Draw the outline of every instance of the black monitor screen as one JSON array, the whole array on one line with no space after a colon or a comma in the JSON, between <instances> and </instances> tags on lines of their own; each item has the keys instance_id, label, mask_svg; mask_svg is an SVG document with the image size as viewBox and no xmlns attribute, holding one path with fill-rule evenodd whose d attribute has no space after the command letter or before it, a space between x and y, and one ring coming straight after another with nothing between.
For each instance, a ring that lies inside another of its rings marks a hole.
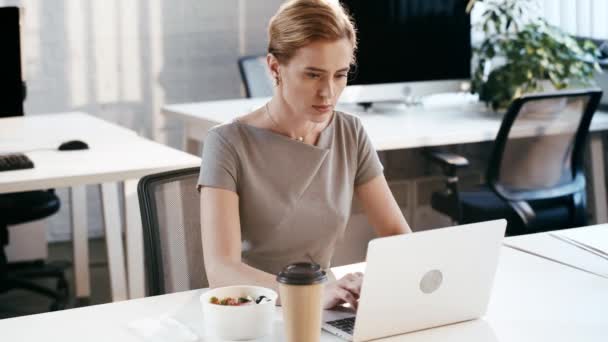
<instances>
[{"instance_id":1,"label":"black monitor screen","mask_svg":"<svg viewBox=\"0 0 608 342\"><path fill-rule=\"evenodd\" d=\"M0 106L0 117L16 115L21 115L23 111L22 105L23 101L21 66L19 14L19 9L15 7L0 7Z\"/></svg>"},{"instance_id":2,"label":"black monitor screen","mask_svg":"<svg viewBox=\"0 0 608 342\"><path fill-rule=\"evenodd\" d=\"M364 84L459 79L470 79L471 59L470 15L466 13L466 0L341 0L343 4L354 18L358 32L357 66L351 77L350 84Z\"/></svg>"}]
</instances>

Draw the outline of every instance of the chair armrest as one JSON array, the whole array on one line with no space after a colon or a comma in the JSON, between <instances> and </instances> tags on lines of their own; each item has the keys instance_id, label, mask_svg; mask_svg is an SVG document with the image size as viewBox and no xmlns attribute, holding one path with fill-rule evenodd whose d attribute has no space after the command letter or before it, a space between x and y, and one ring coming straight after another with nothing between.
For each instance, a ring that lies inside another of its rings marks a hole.
<instances>
[{"instance_id":1,"label":"chair armrest","mask_svg":"<svg viewBox=\"0 0 608 342\"><path fill-rule=\"evenodd\" d=\"M439 164L448 176L455 176L458 169L465 168L469 166L468 160L464 157L460 155L452 153L446 152L432 151L428 151L427 155L430 159L432 161Z\"/></svg>"},{"instance_id":2,"label":"chair armrest","mask_svg":"<svg viewBox=\"0 0 608 342\"><path fill-rule=\"evenodd\" d=\"M457 170L469 166L469 161L464 157L454 153L442 152L435 150L427 149L425 154L431 161L440 165L446 177L445 182L446 187L441 193L437 194L434 193L431 199L432 207L449 216L458 222L462 222L462 210L460 201L459 186L459 180L457 174Z\"/></svg>"}]
</instances>

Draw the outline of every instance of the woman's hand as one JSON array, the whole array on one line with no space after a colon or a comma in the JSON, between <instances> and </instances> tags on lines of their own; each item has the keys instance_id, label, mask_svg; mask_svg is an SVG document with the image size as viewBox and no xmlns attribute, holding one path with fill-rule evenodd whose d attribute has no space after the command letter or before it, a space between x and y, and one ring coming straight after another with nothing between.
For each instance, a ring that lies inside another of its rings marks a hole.
<instances>
[{"instance_id":1,"label":"woman's hand","mask_svg":"<svg viewBox=\"0 0 608 342\"><path fill-rule=\"evenodd\" d=\"M350 273L338 280L327 283L325 286L323 298L323 309L330 309L342 304L347 303L356 311L363 278L363 273L358 272L356 273Z\"/></svg>"}]
</instances>

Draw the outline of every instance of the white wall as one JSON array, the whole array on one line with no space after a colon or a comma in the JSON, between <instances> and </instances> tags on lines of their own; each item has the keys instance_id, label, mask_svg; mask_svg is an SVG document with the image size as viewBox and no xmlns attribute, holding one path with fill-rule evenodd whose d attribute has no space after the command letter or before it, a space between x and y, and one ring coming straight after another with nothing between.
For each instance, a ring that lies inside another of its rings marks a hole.
<instances>
[{"instance_id":1,"label":"white wall","mask_svg":"<svg viewBox=\"0 0 608 342\"><path fill-rule=\"evenodd\" d=\"M600 39L608 39L608 1L604 0L539 0L540 9L549 22L562 28L567 32L575 35Z\"/></svg>"},{"instance_id":2,"label":"white wall","mask_svg":"<svg viewBox=\"0 0 608 342\"><path fill-rule=\"evenodd\" d=\"M23 26L23 61L29 91L25 106L28 115L63 111L80 110L131 128L148 137L161 140L167 137L170 144L176 146L180 143L179 127L163 122L160 113L161 106L165 104L238 97L242 95L241 83L236 62L239 55L263 53L266 46L266 24L283 0L0 0L0 5L19 5L24 9ZM53 239L69 238L68 196L65 190L59 189L63 207L59 214L50 219L49 235ZM543 8L550 20L564 22L569 17L566 10L580 1L568 0L541 0ZM96 188L90 187L88 192L90 225L93 236L101 234L101 221L99 195ZM604 11L594 11L593 22L607 24ZM584 0L588 2L606 7L607 0ZM584 18L585 4L575 18ZM608 31L608 27L598 29L603 35ZM420 164L413 169L425 169L426 165ZM407 166L411 170L411 163L394 163ZM152 127L161 127L157 132Z\"/></svg>"},{"instance_id":3,"label":"white wall","mask_svg":"<svg viewBox=\"0 0 608 342\"><path fill-rule=\"evenodd\" d=\"M550 23L559 27L568 33L574 35L598 39L608 39L608 0L536 0L536 6L538 13L534 13L542 16ZM485 8L485 4L480 2L475 5L475 9L472 13L472 23L478 23ZM483 33L480 31L474 31L473 42L478 43L483 39Z\"/></svg>"},{"instance_id":4,"label":"white wall","mask_svg":"<svg viewBox=\"0 0 608 342\"><path fill-rule=\"evenodd\" d=\"M148 137L163 139L165 132L174 146L179 140L177 128L169 126L157 132L153 131L154 123L164 126L159 112L163 104L241 97L241 83L237 65L238 55L264 53L266 46L266 24L282 0L20 0L0 0L0 5L19 5L25 10L22 21L23 61L28 88L28 95L25 105L27 115L55 112L79 110L131 128ZM59 190L63 207L60 213L51 219L51 238L65 238L69 232L68 199L66 190ZM89 188L89 197L93 203L89 207L90 225L93 235L99 235L101 227L99 195L95 188Z\"/></svg>"}]
</instances>

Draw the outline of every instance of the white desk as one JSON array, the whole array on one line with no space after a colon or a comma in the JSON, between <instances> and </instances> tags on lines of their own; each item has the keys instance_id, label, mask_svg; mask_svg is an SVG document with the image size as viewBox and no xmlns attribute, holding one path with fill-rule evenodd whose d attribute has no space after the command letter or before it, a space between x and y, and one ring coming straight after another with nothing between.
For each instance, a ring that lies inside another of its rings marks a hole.
<instances>
[{"instance_id":1,"label":"white desk","mask_svg":"<svg viewBox=\"0 0 608 342\"><path fill-rule=\"evenodd\" d=\"M343 108L344 112L354 113L359 116L375 148L379 151L482 142L494 140L499 130L502 118L488 111L481 105L453 108L433 109L413 108L402 111L377 114L371 113L358 114L347 107ZM235 118L263 105L269 98L253 98L168 105L163 108L163 113L170 119L181 121L185 129L185 150L196 155L200 155L200 145L210 128L218 124L229 122ZM591 134L591 150L592 160L591 179L595 211L598 224L608 222L608 205L606 191L604 165L604 150L601 135ZM593 132L608 130L608 113L597 112L594 117L591 126ZM522 136L531 136L534 132L521 132Z\"/></svg>"},{"instance_id":2,"label":"white desk","mask_svg":"<svg viewBox=\"0 0 608 342\"><path fill-rule=\"evenodd\" d=\"M385 339L387 341L464 341L468 342L509 341L527 342L548 341L556 342L587 341L605 341L608 318L605 313L608 302L608 280L579 271L505 247L503 249L488 312L484 320L470 323ZM57 340L68 342L73 341L127 341L142 342L126 326L131 322L138 319L169 314L200 334L202 327L202 315L197 298L202 290L196 290L121 302L11 319L0 320L0 331L4 340L15 342ZM276 335L263 341L282 341L282 326L280 308L277 308ZM323 332L322 341L343 341Z\"/></svg>"},{"instance_id":3,"label":"white desk","mask_svg":"<svg viewBox=\"0 0 608 342\"><path fill-rule=\"evenodd\" d=\"M551 235L570 237L587 245L591 245L602 246L598 249L604 250L608 253L608 224L597 225L556 231L549 233L541 233L522 236L510 237L505 240L505 245L543 257L594 273L601 276L608 278L608 258L599 256Z\"/></svg>"},{"instance_id":4,"label":"white desk","mask_svg":"<svg viewBox=\"0 0 608 342\"><path fill-rule=\"evenodd\" d=\"M88 297L90 293L85 185L99 184L101 189L103 213L113 300L142 297L145 289L144 282L143 243L141 222L137 192L138 179L152 173L200 165L200 158L139 137L129 130L83 113L64 113L0 119L0 152L31 151L26 153L34 161L35 169L0 172L0 193L5 193L53 188L69 187L74 249L74 272L76 279L76 297ZM122 240L122 221L118 204L119 188L117 182L124 182L123 196L125 205L125 229L127 250L128 284ZM88 143L90 149L77 151L59 151L55 148L62 142L71 139L79 139Z\"/></svg>"}]
</instances>

